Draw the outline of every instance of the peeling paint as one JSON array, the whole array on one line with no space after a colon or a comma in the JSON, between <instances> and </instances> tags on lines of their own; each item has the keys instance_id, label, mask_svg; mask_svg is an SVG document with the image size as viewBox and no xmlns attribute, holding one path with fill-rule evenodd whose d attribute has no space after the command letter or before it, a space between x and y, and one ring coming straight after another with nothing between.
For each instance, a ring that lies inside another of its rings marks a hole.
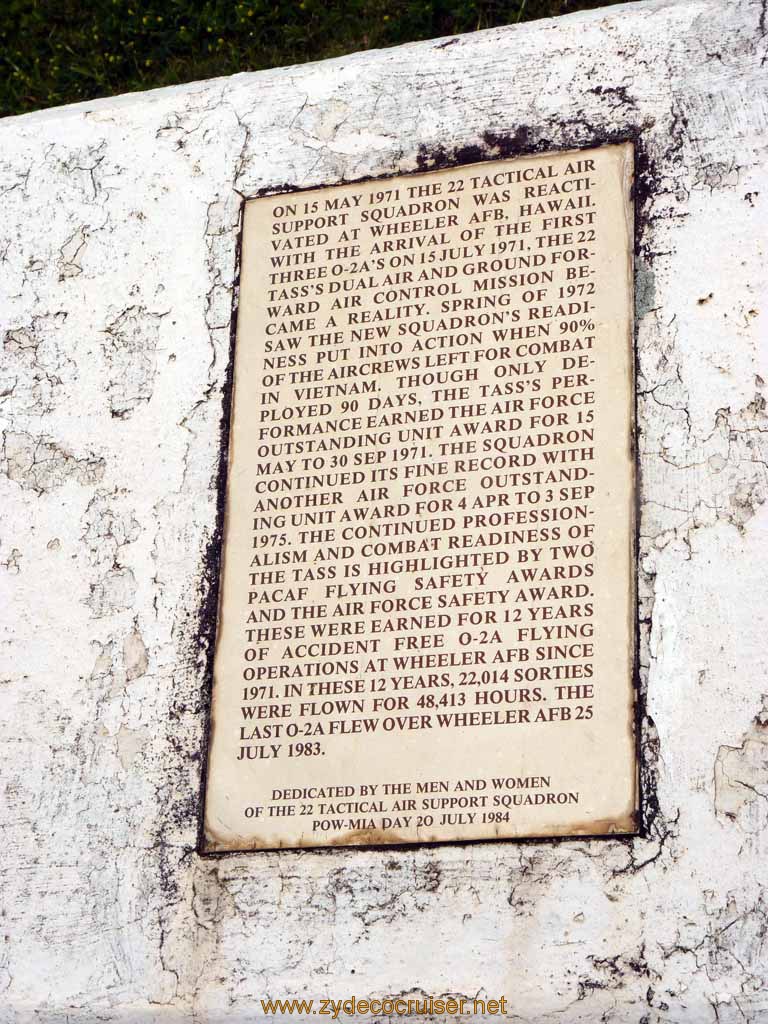
<instances>
[{"instance_id":1,"label":"peeling paint","mask_svg":"<svg viewBox=\"0 0 768 1024\"><path fill-rule=\"evenodd\" d=\"M123 645L123 658L127 681L132 681L144 675L148 668L148 653L139 629L135 627L133 631L125 638Z\"/></svg>"},{"instance_id":2,"label":"peeling paint","mask_svg":"<svg viewBox=\"0 0 768 1024\"><path fill-rule=\"evenodd\" d=\"M15 483L40 495L62 486L70 478L84 486L92 485L103 478L105 467L104 459L91 455L80 457L75 456L46 436L33 436L27 432L3 431L0 455L0 473Z\"/></svg>"},{"instance_id":3,"label":"peeling paint","mask_svg":"<svg viewBox=\"0 0 768 1024\"><path fill-rule=\"evenodd\" d=\"M739 746L720 746L715 762L715 810L728 821L736 823L746 832L761 832L768 824L768 693L763 698L763 706Z\"/></svg>"},{"instance_id":4,"label":"peeling paint","mask_svg":"<svg viewBox=\"0 0 768 1024\"><path fill-rule=\"evenodd\" d=\"M103 332L106 337L103 343L103 349L108 368L108 381L106 386L111 415L116 418L124 419L129 417L140 403L147 402L152 398L157 362L157 349L160 326L159 322L164 314L150 313L144 307L131 306L108 323Z\"/></svg>"},{"instance_id":5,"label":"peeling paint","mask_svg":"<svg viewBox=\"0 0 768 1024\"><path fill-rule=\"evenodd\" d=\"M132 571L127 568L119 568L110 571L96 583L91 585L89 594L86 601L96 619L133 607L137 588L136 580Z\"/></svg>"}]
</instances>

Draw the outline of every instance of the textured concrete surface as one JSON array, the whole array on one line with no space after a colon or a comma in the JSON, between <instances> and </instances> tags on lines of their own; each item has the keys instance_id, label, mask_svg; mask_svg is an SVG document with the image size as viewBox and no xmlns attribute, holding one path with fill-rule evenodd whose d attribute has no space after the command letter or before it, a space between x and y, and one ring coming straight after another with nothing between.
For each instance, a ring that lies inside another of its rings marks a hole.
<instances>
[{"instance_id":1,"label":"textured concrete surface","mask_svg":"<svg viewBox=\"0 0 768 1024\"><path fill-rule=\"evenodd\" d=\"M30 115L0 122L0 414L3 802L0 1022L252 1021L262 996L363 996L409 992L507 995L514 1022L768 1022L768 682L767 665L768 419L766 414L768 21L764 0L653 2ZM254 854L202 860L196 852L210 632L206 627L238 219L241 197L284 185L309 186L472 159L625 138L638 143L637 328L641 474L641 603L645 835L632 840L450 846L418 849Z\"/></svg>"}]
</instances>

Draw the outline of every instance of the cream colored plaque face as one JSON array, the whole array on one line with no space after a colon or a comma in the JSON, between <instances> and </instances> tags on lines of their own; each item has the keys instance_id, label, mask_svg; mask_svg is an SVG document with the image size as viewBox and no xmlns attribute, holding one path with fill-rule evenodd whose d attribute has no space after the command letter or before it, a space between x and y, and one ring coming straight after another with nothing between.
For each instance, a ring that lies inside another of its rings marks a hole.
<instances>
[{"instance_id":1,"label":"cream colored plaque face","mask_svg":"<svg viewBox=\"0 0 768 1024\"><path fill-rule=\"evenodd\" d=\"M255 199L245 209L229 464L205 817L205 850L213 851L633 832L638 790L633 727L634 535L631 204L632 146L627 144L510 160Z\"/></svg>"}]
</instances>

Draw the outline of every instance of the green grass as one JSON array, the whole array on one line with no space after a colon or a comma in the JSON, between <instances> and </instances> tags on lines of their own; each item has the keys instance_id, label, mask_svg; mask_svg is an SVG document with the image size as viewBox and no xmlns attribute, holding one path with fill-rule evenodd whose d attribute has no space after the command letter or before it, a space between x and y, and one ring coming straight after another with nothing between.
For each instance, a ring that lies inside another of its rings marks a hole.
<instances>
[{"instance_id":1,"label":"green grass","mask_svg":"<svg viewBox=\"0 0 768 1024\"><path fill-rule=\"evenodd\" d=\"M0 5L0 115L14 114L44 107L222 75L320 59L350 52L605 6L610 0L445 0L410 2L402 0L237 0L72 0L4 0Z\"/></svg>"}]
</instances>

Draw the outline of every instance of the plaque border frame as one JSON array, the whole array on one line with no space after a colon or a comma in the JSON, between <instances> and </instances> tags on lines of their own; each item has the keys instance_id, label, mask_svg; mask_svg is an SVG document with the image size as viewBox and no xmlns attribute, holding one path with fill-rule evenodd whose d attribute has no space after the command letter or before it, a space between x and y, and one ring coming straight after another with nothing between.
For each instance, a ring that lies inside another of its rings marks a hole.
<instances>
[{"instance_id":1,"label":"plaque border frame","mask_svg":"<svg viewBox=\"0 0 768 1024\"><path fill-rule=\"evenodd\" d=\"M247 194L234 189L239 198L229 333L229 350L222 391L222 409L219 430L219 458L216 473L216 520L204 555L196 648L205 652L201 700L204 718L197 811L197 855L208 858L277 853L330 855L369 850L392 852L480 844L551 844L567 842L613 841L631 845L636 839L652 839L655 821L660 812L657 794L657 758L650 730L653 724L647 712L647 687L643 679L640 658L641 637L639 552L643 497L643 472L639 453L640 421L638 414L639 381L638 332L641 293L637 266L640 256L651 264L653 254L643 245L643 233L650 220L649 206L655 191L655 176L641 128L627 124L625 129L600 131L578 121L561 123L563 128L571 128L576 135L555 140L533 136L523 127L512 137L485 131L482 144L471 144L451 149L418 145L415 168L300 186L284 182L265 185ZM635 830L588 834L488 837L407 842L267 848L257 846L233 850L212 850L206 846L205 812L211 750L214 665L221 602L221 576L233 402L235 355L238 321L245 209L248 202L269 196L299 194L323 189L405 178L471 165L593 149L629 143L633 149L633 178L629 199L633 206L630 324L630 438L634 492L631 535L633 572L631 581L632 621L631 685L635 782Z\"/></svg>"}]
</instances>

